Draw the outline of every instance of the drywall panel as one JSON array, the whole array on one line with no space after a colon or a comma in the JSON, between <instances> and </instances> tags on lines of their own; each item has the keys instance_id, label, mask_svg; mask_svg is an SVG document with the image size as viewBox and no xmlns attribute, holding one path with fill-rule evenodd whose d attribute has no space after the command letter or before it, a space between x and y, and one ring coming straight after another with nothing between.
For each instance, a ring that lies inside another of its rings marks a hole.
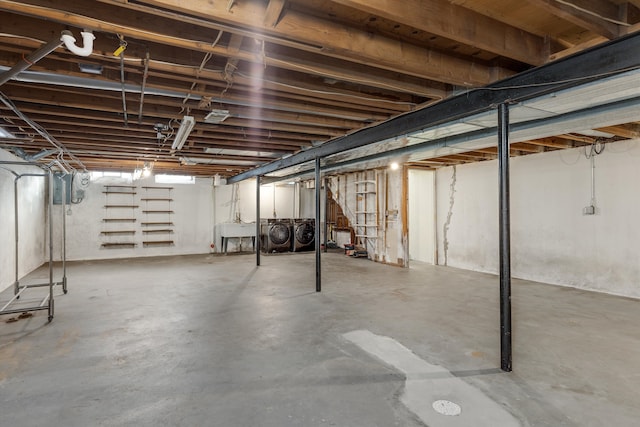
<instances>
[{"instance_id":1,"label":"drywall panel","mask_svg":"<svg viewBox=\"0 0 640 427\"><path fill-rule=\"evenodd\" d=\"M582 148L511 158L511 217L512 269L514 277L640 298L640 223L635 219L640 209L640 196L636 188L640 178L640 140L608 144L604 152L595 159L595 175L596 215L583 215L583 208L590 203L591 166ZM438 249L440 263L467 269L496 273L498 269L498 234L497 163L492 161L439 169L437 173Z\"/></svg>"},{"instance_id":2,"label":"drywall panel","mask_svg":"<svg viewBox=\"0 0 640 427\"><path fill-rule=\"evenodd\" d=\"M409 259L433 264L435 255L435 180L435 172L433 171L418 169L408 169L408 205Z\"/></svg>"},{"instance_id":3,"label":"drywall panel","mask_svg":"<svg viewBox=\"0 0 640 427\"><path fill-rule=\"evenodd\" d=\"M146 218L143 213L144 203L140 199L144 197L155 197L144 193L143 186L168 186L164 184L155 184L153 177L132 183L112 178L102 178L91 182L85 193L85 199L80 203L67 206L66 216L67 224L67 259L73 260L103 259L187 254L208 253L212 242L213 230L213 216L212 179L196 179L196 184L174 184L169 196L173 200L170 205L173 234L154 237L143 235L141 223ZM104 222L106 198L104 193L106 184L135 185L137 194L133 196L134 203L139 206L132 215L138 220L129 227L137 233L132 237L126 236L127 241L132 240L137 244L135 248L104 248L100 245L106 239L100 234L106 227ZM54 241L56 258L60 257L62 227L59 218L62 206L54 206ZM142 240L173 240L173 245L143 246ZM159 197L167 197L164 193Z\"/></svg>"},{"instance_id":4,"label":"drywall panel","mask_svg":"<svg viewBox=\"0 0 640 427\"><path fill-rule=\"evenodd\" d=\"M42 177L23 177L18 181L19 237L19 262L18 277L21 278L41 265L45 260L46 239L45 234L46 222L45 218L46 210L46 179ZM4 169L0 169L0 221L2 221L2 239L3 243L0 247L0 291L5 289L15 282L15 244L14 175ZM34 167L7 165L0 165L0 167L9 168L19 173L44 173L41 169ZM0 161L19 161L21 160L6 151L0 149Z\"/></svg>"}]
</instances>

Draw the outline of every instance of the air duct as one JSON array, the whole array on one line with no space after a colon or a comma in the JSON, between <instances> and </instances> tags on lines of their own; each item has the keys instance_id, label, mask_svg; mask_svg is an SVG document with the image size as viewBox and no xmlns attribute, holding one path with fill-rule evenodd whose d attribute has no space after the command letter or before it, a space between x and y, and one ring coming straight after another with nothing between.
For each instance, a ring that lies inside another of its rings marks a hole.
<instances>
[{"instance_id":1,"label":"air duct","mask_svg":"<svg viewBox=\"0 0 640 427\"><path fill-rule=\"evenodd\" d=\"M93 42L95 39L95 37L90 30L86 30L81 32L83 40L83 48L76 46L76 40L71 33L67 31L63 32L61 38L64 43L66 48L76 55L85 57L90 55L93 50Z\"/></svg>"},{"instance_id":2,"label":"air duct","mask_svg":"<svg viewBox=\"0 0 640 427\"><path fill-rule=\"evenodd\" d=\"M26 151L19 147L10 147L10 150L16 155L24 160L28 162L35 162L43 158L55 153L59 153L59 150L53 149L44 149L37 153L32 155L28 154Z\"/></svg>"}]
</instances>

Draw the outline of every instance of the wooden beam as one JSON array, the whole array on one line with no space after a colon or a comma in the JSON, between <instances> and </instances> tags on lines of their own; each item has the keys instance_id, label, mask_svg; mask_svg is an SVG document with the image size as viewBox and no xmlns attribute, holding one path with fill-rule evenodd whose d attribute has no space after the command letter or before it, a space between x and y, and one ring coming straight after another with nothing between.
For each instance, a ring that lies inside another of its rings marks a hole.
<instances>
[{"instance_id":1,"label":"wooden beam","mask_svg":"<svg viewBox=\"0 0 640 427\"><path fill-rule=\"evenodd\" d=\"M402 23L420 30L462 43L531 65L541 65L546 61L545 54L545 42L544 38L487 16L463 7L452 4L445 0L404 0L400 1L378 0L334 0L334 2L357 9L394 21Z\"/></svg>"},{"instance_id":2,"label":"wooden beam","mask_svg":"<svg viewBox=\"0 0 640 427\"><path fill-rule=\"evenodd\" d=\"M596 130L604 132L613 134L621 137L631 139L640 138L640 125L636 124L628 124L624 125L619 125L606 127L595 129Z\"/></svg>"},{"instance_id":3,"label":"wooden beam","mask_svg":"<svg viewBox=\"0 0 640 427\"><path fill-rule=\"evenodd\" d=\"M241 46L244 38L242 35L232 34L227 50L230 57L227 60L224 70L224 78L228 84L231 84L233 80L233 75L237 68L240 59L236 56L240 51Z\"/></svg>"},{"instance_id":4,"label":"wooden beam","mask_svg":"<svg viewBox=\"0 0 640 427\"><path fill-rule=\"evenodd\" d=\"M532 140L527 141L528 144L539 145L552 148L556 148L563 149L572 148L576 145L572 143L572 142L558 138L551 137L549 138L543 138Z\"/></svg>"},{"instance_id":5,"label":"wooden beam","mask_svg":"<svg viewBox=\"0 0 640 427\"><path fill-rule=\"evenodd\" d=\"M263 23L267 27L276 27L279 21L286 4L286 0L270 0L265 14Z\"/></svg>"},{"instance_id":6,"label":"wooden beam","mask_svg":"<svg viewBox=\"0 0 640 427\"><path fill-rule=\"evenodd\" d=\"M424 76L414 76L402 75L402 69L392 67L386 70L373 68L368 64L353 58L343 58L343 62L316 56L323 53L318 46L308 49L316 54L314 61L298 61L298 55L285 55L281 53L271 52L265 56L256 55L254 51L240 50L232 55L236 59L314 75L398 91L439 99L449 95L445 90L424 80ZM184 37L179 33L173 35L168 27L164 33L136 26L137 21L127 21L130 25L114 23L84 15L31 4L25 4L8 0L0 3L0 9L60 23L103 32L120 34L129 37L183 49L194 50L225 57L231 56L226 47L211 44L211 40L203 40L201 36L189 39ZM466 63L469 67L486 72L489 77L490 69L479 64ZM431 59L438 68L445 64L439 62L438 55ZM422 52L425 56L421 57L422 67L426 66L424 59L429 57L426 52ZM253 37L263 40L261 33L252 33ZM451 70L446 70L445 74L449 74ZM64 6L71 8L71 3ZM219 79L223 80L224 72ZM194 74L199 71L194 69Z\"/></svg>"},{"instance_id":7,"label":"wooden beam","mask_svg":"<svg viewBox=\"0 0 640 427\"><path fill-rule=\"evenodd\" d=\"M554 53L549 56L549 61L554 61L573 54L577 53L581 51L595 46L602 43L605 43L608 39L600 36L591 39L587 41L568 48L559 52ZM640 23L637 23L630 26L620 28L621 34L631 34L640 31Z\"/></svg>"},{"instance_id":8,"label":"wooden beam","mask_svg":"<svg viewBox=\"0 0 640 427\"><path fill-rule=\"evenodd\" d=\"M49 87L41 86L36 88L13 84L9 84L2 89L11 99L27 102L38 103L45 105L59 105L89 110L121 112L120 97L117 92L109 92L63 87ZM332 129L339 129L346 130L360 128L368 123L361 121L348 120L340 118L290 112L284 112L265 109L238 107L230 107L232 116L234 118L280 123L288 123L303 126L316 126L321 127L323 132ZM179 108L184 104L180 101L170 98L148 95L145 100L149 114L169 115L175 117ZM203 118L194 112L197 119L200 123ZM315 128L311 133L318 132ZM194 105L192 110L197 110Z\"/></svg>"},{"instance_id":9,"label":"wooden beam","mask_svg":"<svg viewBox=\"0 0 640 427\"><path fill-rule=\"evenodd\" d=\"M190 14L194 14L225 23L253 29L258 34L262 32L284 38L297 40L315 47L319 53L329 56L432 80L463 86L473 86L484 85L491 82L491 67L479 62L470 61L387 37L346 26L338 22L322 19L291 10L286 13L275 29L265 26L262 18L266 12L266 6L260 2L239 2L233 9L233 13L228 12L222 2L211 2L207 0L145 0L144 3Z\"/></svg>"},{"instance_id":10,"label":"wooden beam","mask_svg":"<svg viewBox=\"0 0 640 427\"><path fill-rule=\"evenodd\" d=\"M562 18L572 23L595 33L608 39L613 39L617 37L621 34L620 27L622 25L613 22L619 22L619 11L618 6L606 0L526 0L530 3L546 11Z\"/></svg>"}]
</instances>

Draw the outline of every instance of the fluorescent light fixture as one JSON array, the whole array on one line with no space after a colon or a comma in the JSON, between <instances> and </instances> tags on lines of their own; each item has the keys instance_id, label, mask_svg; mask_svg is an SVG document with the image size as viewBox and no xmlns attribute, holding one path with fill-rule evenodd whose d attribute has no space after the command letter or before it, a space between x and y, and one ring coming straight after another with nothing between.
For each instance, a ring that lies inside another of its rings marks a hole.
<instances>
[{"instance_id":1,"label":"fluorescent light fixture","mask_svg":"<svg viewBox=\"0 0 640 427\"><path fill-rule=\"evenodd\" d=\"M174 139L171 149L174 150L181 150L185 143L190 133L195 125L195 120L193 116L184 116L179 128Z\"/></svg>"},{"instance_id":2,"label":"fluorescent light fixture","mask_svg":"<svg viewBox=\"0 0 640 427\"><path fill-rule=\"evenodd\" d=\"M275 158L279 157L279 154L270 152L250 150L231 149L223 148L218 148L208 147L204 149L204 152L208 154L225 155L234 155L243 156L262 157Z\"/></svg>"},{"instance_id":3,"label":"fluorescent light fixture","mask_svg":"<svg viewBox=\"0 0 640 427\"><path fill-rule=\"evenodd\" d=\"M83 63L78 63L78 66L81 72L92 74L101 75L103 72L103 66L99 64Z\"/></svg>"},{"instance_id":4,"label":"fluorescent light fixture","mask_svg":"<svg viewBox=\"0 0 640 427\"><path fill-rule=\"evenodd\" d=\"M10 138L12 139L16 137L11 133L5 130L4 128L0 127L0 138Z\"/></svg>"},{"instance_id":5,"label":"fluorescent light fixture","mask_svg":"<svg viewBox=\"0 0 640 427\"><path fill-rule=\"evenodd\" d=\"M181 162L184 165L204 164L211 165L219 165L242 166L255 166L263 163L264 162L245 160L237 160L227 159L209 158L187 157L182 157Z\"/></svg>"},{"instance_id":6,"label":"fluorescent light fixture","mask_svg":"<svg viewBox=\"0 0 640 427\"><path fill-rule=\"evenodd\" d=\"M575 133L594 137L611 138L615 137L615 135L613 134L601 131L589 129L584 129L586 130L580 130L573 133Z\"/></svg>"},{"instance_id":7,"label":"fluorescent light fixture","mask_svg":"<svg viewBox=\"0 0 640 427\"><path fill-rule=\"evenodd\" d=\"M216 109L214 110L213 110L205 116L204 121L205 123L216 124L222 123L225 120L229 117L230 117L230 113L229 110L220 110Z\"/></svg>"}]
</instances>

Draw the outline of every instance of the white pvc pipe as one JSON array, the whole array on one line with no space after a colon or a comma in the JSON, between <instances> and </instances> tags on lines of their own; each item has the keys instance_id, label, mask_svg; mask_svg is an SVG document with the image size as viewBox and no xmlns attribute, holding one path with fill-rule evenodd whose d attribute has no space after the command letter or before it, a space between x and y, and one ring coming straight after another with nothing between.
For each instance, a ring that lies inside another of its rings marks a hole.
<instances>
[{"instance_id":1,"label":"white pvc pipe","mask_svg":"<svg viewBox=\"0 0 640 427\"><path fill-rule=\"evenodd\" d=\"M85 57L91 55L93 48L93 41L95 40L95 36L89 31L82 31L81 33L83 40L83 48L76 46L76 39L70 34L63 34L61 38L65 45L68 50L77 55Z\"/></svg>"}]
</instances>

